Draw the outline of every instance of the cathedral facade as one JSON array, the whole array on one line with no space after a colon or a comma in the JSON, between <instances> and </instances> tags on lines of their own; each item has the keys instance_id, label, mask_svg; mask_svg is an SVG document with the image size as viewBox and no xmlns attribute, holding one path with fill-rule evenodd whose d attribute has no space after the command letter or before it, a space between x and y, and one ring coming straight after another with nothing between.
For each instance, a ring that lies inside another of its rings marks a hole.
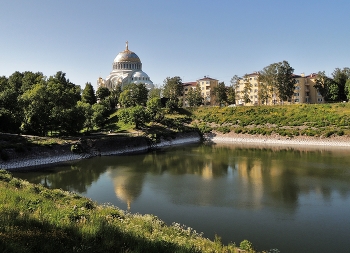
<instances>
[{"instance_id":1,"label":"cathedral facade","mask_svg":"<svg viewBox=\"0 0 350 253\"><path fill-rule=\"evenodd\" d=\"M154 88L153 82L151 81L149 76L144 72L142 70L142 64L140 58L133 52L128 49L128 42L126 42L126 46L125 50L119 53L116 57L113 62L113 67L112 71L109 76L104 79L100 77L97 81L98 87L105 87L111 90L115 89L118 85L122 88L126 85L132 83L138 84L142 83L145 84L148 89Z\"/></svg>"}]
</instances>

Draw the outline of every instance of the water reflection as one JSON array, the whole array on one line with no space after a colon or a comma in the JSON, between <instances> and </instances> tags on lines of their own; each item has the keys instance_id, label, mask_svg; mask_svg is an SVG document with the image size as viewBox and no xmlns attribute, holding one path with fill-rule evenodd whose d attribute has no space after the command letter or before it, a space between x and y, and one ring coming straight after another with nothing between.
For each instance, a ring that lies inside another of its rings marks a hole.
<instances>
[{"instance_id":1,"label":"water reflection","mask_svg":"<svg viewBox=\"0 0 350 253\"><path fill-rule=\"evenodd\" d=\"M50 187L79 192L101 203L109 202L132 212L151 213L170 223L174 221L193 227L198 231L204 232L207 237L213 238L215 233L219 234L225 243L232 241L239 242L248 238L260 249L278 248L282 252L342 252L344 248L349 248L350 219L348 211L350 207L350 157L347 150L305 149L253 147L247 148L239 146L212 145L189 145L182 147L176 147L145 154L93 158L66 165L35 172L14 174L35 183L42 183Z\"/></svg>"},{"instance_id":2,"label":"water reflection","mask_svg":"<svg viewBox=\"0 0 350 253\"><path fill-rule=\"evenodd\" d=\"M334 153L330 150L306 150L267 148L244 148L220 145L189 145L191 146L171 148L147 154L111 157L99 157L78 162L67 168L63 166L53 169L28 174L24 175L30 182L41 183L50 187L85 193L94 182L98 182L100 175L106 172L111 179L116 196L130 207L130 204L142 194L143 185L147 175L157 176L157 182L152 186L166 193L173 202L194 205L232 206L240 208L251 208L258 209L264 206L276 206L294 210L298 205L299 195L314 192L321 195L325 200L330 199L332 192L337 191L346 199L349 193L349 170L348 165L350 161L345 150L338 150Z\"/></svg>"}]
</instances>

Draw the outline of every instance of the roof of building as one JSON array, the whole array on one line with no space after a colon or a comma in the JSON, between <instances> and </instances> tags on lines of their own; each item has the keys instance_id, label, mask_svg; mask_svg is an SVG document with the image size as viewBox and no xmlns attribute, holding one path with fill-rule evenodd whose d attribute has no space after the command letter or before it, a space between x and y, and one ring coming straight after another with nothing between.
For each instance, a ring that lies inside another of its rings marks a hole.
<instances>
[{"instance_id":1,"label":"roof of building","mask_svg":"<svg viewBox=\"0 0 350 253\"><path fill-rule=\"evenodd\" d=\"M197 84L197 82L187 82L182 84L184 86L196 86Z\"/></svg>"},{"instance_id":2,"label":"roof of building","mask_svg":"<svg viewBox=\"0 0 350 253\"><path fill-rule=\"evenodd\" d=\"M206 80L212 80L219 81L217 79L211 78L207 76L203 76L205 77L197 80L199 81Z\"/></svg>"}]
</instances>

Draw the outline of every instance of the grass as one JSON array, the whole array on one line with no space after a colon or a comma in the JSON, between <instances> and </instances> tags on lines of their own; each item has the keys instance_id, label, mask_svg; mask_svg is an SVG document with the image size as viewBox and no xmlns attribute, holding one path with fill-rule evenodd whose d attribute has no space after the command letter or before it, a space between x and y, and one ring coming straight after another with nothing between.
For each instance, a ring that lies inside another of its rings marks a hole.
<instances>
[{"instance_id":1,"label":"grass","mask_svg":"<svg viewBox=\"0 0 350 253\"><path fill-rule=\"evenodd\" d=\"M304 135L329 137L333 135L350 135L350 103L339 103L337 104L310 104L278 106L235 107L202 107L195 109L189 110L192 114L192 118L196 125L200 125L200 130L208 131L208 127L223 133L230 131L253 134L278 134L291 136Z\"/></svg>"},{"instance_id":2,"label":"grass","mask_svg":"<svg viewBox=\"0 0 350 253\"><path fill-rule=\"evenodd\" d=\"M41 185L32 184L16 178L4 170L0 170L0 252L139 252L238 252L238 248L233 244L223 245L219 239L212 241L203 237L191 228L175 223L169 226L153 215L130 214L110 205L98 205L91 200L73 193L57 189L51 190ZM250 242L245 241L244 245L249 244L249 249L245 252L255 252Z\"/></svg>"}]
</instances>

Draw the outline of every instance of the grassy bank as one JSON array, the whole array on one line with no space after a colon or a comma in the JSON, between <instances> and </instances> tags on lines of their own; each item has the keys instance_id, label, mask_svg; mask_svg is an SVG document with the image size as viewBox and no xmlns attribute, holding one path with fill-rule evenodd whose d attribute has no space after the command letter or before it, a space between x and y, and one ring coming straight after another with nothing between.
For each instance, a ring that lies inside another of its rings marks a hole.
<instances>
[{"instance_id":1,"label":"grassy bank","mask_svg":"<svg viewBox=\"0 0 350 253\"><path fill-rule=\"evenodd\" d=\"M224 245L220 242L219 236L214 242L205 238L194 230L175 223L169 226L154 216L127 213L115 207L106 205L98 205L89 199L85 198L73 193L56 189L51 190L39 185L31 184L16 178L4 170L0 170L0 252L240 252L234 244ZM248 252L254 252L249 241L243 241L240 246Z\"/></svg>"},{"instance_id":2,"label":"grassy bank","mask_svg":"<svg viewBox=\"0 0 350 253\"><path fill-rule=\"evenodd\" d=\"M225 133L233 131L236 133L259 134L265 135L278 134L284 136L306 136L329 137L333 135L350 135L350 103L338 103L336 104L307 104L297 105L275 106L237 107L202 107L191 110L193 120L192 124L198 127L201 132L209 132L213 130Z\"/></svg>"}]
</instances>

